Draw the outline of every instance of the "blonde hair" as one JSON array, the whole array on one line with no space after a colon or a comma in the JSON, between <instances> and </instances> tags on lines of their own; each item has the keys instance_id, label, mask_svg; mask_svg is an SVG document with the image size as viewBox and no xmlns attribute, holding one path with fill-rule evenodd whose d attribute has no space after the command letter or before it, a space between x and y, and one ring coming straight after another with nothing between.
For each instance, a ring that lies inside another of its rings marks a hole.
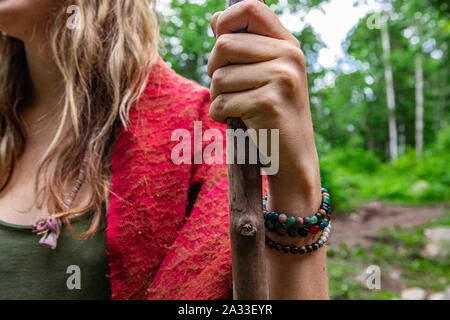
<instances>
[{"instance_id":1,"label":"blonde hair","mask_svg":"<svg viewBox=\"0 0 450 320\"><path fill-rule=\"evenodd\" d=\"M49 27L51 54L64 79L64 93L61 120L57 133L40 163L35 183L36 199L40 208L45 203L49 211L68 222L68 218L76 214L94 211L90 227L79 239L85 239L94 233L98 227L104 202L108 206L111 182L110 161L116 132L120 125L126 126L129 110L143 92L152 66L156 59L160 42L158 18L154 8L154 0L119 0L115 1L71 0L70 4L77 5L81 11L79 28L71 29L65 26L68 18L66 2L55 13L55 18ZM25 99L33 92L27 68L23 43L0 33L0 192L4 189L10 180L15 163L25 149L25 131L20 115ZM64 202L78 176L86 151L90 155L85 170L85 182L91 189L89 203L84 208L68 209ZM70 121L70 128L64 125Z\"/></svg>"}]
</instances>

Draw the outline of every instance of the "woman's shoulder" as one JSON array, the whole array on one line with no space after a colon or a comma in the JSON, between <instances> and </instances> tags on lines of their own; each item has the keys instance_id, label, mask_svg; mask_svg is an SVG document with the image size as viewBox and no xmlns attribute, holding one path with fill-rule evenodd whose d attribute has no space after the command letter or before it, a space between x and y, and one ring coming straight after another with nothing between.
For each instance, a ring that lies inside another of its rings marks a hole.
<instances>
[{"instance_id":1,"label":"woman's shoulder","mask_svg":"<svg viewBox=\"0 0 450 320\"><path fill-rule=\"evenodd\" d=\"M191 80L184 78L168 66L161 57L157 55L157 59L154 64L145 89L139 100L134 104L129 113L127 125L120 128L114 149L113 156L118 155L117 161L126 164L130 157L132 158L139 154L147 159L155 156L154 162L166 162L171 160L173 146L180 142L172 139L175 133L182 131L194 138L196 125L200 123L203 130L214 129L224 130L224 126L215 122L209 117L210 97L209 89Z\"/></svg>"},{"instance_id":2,"label":"woman's shoulder","mask_svg":"<svg viewBox=\"0 0 450 320\"><path fill-rule=\"evenodd\" d=\"M185 111L192 113L194 108L201 108L203 104L208 103L210 99L209 89L191 80L185 78L177 73L167 65L165 61L158 55L154 64L144 91L140 99L134 109L139 112L147 111L152 112L175 112L179 113Z\"/></svg>"}]
</instances>

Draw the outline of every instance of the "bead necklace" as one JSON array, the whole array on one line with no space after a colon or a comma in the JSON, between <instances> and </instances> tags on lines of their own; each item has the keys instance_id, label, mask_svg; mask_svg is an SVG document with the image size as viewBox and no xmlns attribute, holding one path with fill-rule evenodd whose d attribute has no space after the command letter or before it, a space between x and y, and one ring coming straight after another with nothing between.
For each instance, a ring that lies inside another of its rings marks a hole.
<instances>
[{"instance_id":1,"label":"bead necklace","mask_svg":"<svg viewBox=\"0 0 450 320\"><path fill-rule=\"evenodd\" d=\"M60 217L55 217L53 213L49 218L39 219L32 227L32 231L38 235L42 236L39 242L42 246L49 248L53 250L57 248L57 241L61 232L63 222ZM65 202L65 209L69 211L85 179L86 173L86 168L88 163L89 155L87 151L82 163L78 176L70 193Z\"/></svg>"}]
</instances>

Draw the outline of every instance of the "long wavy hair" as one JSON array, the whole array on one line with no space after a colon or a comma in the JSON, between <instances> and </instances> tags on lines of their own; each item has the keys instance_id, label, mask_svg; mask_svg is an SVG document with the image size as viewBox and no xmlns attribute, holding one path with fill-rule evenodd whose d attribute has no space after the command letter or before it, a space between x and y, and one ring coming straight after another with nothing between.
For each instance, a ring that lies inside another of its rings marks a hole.
<instances>
[{"instance_id":1,"label":"long wavy hair","mask_svg":"<svg viewBox=\"0 0 450 320\"><path fill-rule=\"evenodd\" d=\"M80 213L94 212L89 229L77 238L84 240L94 233L99 226L104 203L108 207L111 181L110 161L117 130L121 124L126 127L130 108L143 92L152 66L156 60L160 40L158 17L155 10L155 0L123 0L109 1L87 0L63 1L62 6L55 10L55 18L48 26L50 38L51 55L64 79L64 93L59 127L54 138L40 162L35 183L36 201L39 209L46 205L49 212L62 219L70 226L69 218ZM26 100L32 93L32 87L26 63L24 45L21 41L0 33L0 192L5 189L11 177L15 164L25 149L26 133L20 114ZM88 204L81 208L67 208L65 201L80 172L86 154L89 155L85 170L85 182L90 188L90 198ZM66 11L69 5L77 5L80 13L78 28L68 28L66 24L70 15Z\"/></svg>"}]
</instances>

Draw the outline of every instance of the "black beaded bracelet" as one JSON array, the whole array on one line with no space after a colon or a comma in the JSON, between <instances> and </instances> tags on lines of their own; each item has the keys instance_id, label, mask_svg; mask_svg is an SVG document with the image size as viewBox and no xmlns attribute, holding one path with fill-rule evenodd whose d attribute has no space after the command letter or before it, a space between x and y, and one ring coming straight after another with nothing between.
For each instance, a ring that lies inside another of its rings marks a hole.
<instances>
[{"instance_id":1,"label":"black beaded bracelet","mask_svg":"<svg viewBox=\"0 0 450 320\"><path fill-rule=\"evenodd\" d=\"M292 237L300 236L305 237L310 233L315 234L325 229L331 221L330 196L327 189L323 188L321 189L322 195L322 201L321 206L317 213L309 217L301 217L289 216L275 212L270 212L266 210L267 202L267 195L263 198L264 222L266 228L271 231L275 231L282 236L287 234Z\"/></svg>"},{"instance_id":2,"label":"black beaded bracelet","mask_svg":"<svg viewBox=\"0 0 450 320\"><path fill-rule=\"evenodd\" d=\"M266 234L265 238L265 242L267 246L278 251L283 251L284 253L299 254L305 254L310 253L317 250L323 246L328 242L328 237L331 230L331 223L324 231L320 239L316 242L308 245L300 246L301 247L287 245L271 240Z\"/></svg>"}]
</instances>

